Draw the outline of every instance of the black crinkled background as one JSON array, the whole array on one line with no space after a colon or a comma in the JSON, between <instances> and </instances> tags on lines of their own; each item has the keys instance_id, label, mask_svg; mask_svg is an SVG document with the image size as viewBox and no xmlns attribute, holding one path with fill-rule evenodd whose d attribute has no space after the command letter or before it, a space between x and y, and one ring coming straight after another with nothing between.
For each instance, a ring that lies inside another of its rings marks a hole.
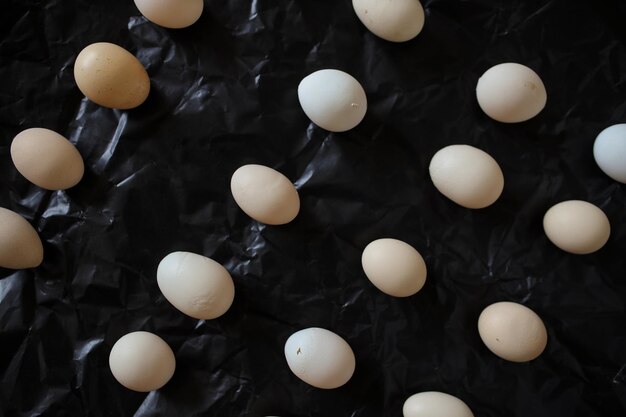
<instances>
[{"instance_id":1,"label":"black crinkled background","mask_svg":"<svg viewBox=\"0 0 626 417\"><path fill-rule=\"evenodd\" d=\"M45 261L34 270L0 271L0 416L211 416L354 417L399 416L406 397L424 390L442 390L463 399L478 417L619 417L626 414L626 187L603 174L593 161L592 144L597 134L610 124L626 122L626 3L622 0L425 0L426 26L414 41L397 45L376 38L359 22L348 0L206 0L202 18L190 28L170 31L144 20L130 0L2 0L0 8L0 203L29 219L44 241ZM205 322L186 317L163 299L154 277L159 260L174 249L198 252L225 264L235 280L236 296L232 308L221 318ZM146 67L153 85L149 99L137 109L125 112L102 108L84 99L73 80L73 62L81 48L98 41L114 42L132 51ZM504 170L506 190L492 207L474 211L458 207L438 193L428 177L428 161L439 148L455 143L472 144L492 154ZM73 141L86 161L86 175L79 185L65 192L47 192L30 184L14 170L8 151L13 135L28 127L48 127ZM299 107L296 88L303 76L322 68L339 68L355 76L368 92L369 108L365 120L352 131L332 135L311 124ZM539 73L548 89L548 107L526 124L505 125L492 121L479 110L474 91L478 77L492 65L509 61L524 63ZM288 370L282 347L290 333L311 326L325 327L344 337L356 351L357 369L349 384L337 390L319 390L302 383ZM515 364L497 358L481 343L476 328L478 315L487 304L504 300L518 301L537 311L548 327L549 343L543 355L531 363ZM238 209L230 194L229 179L236 168L247 163L266 164L286 174L298 187L303 208L294 223L277 228L257 224ZM177 357L177 373L165 388L147 395L128 391L115 381L108 368L109 349L122 334L140 329L155 332L171 345ZM429 276L423 291L407 299L392 298L375 289L361 271L360 254L368 242L381 237L397 237L416 247L427 261ZM595 254L577 257L558 250L544 236L541 219L551 204L568 199L584 199L601 206L613 224L609 244Z\"/></svg>"}]
</instances>

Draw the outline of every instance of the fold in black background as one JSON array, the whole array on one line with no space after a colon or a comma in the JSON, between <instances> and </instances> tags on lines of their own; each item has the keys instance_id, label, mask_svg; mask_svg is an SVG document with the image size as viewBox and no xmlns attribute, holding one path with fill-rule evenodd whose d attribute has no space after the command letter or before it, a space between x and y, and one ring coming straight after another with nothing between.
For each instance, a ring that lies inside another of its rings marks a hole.
<instances>
[{"instance_id":1,"label":"fold in black background","mask_svg":"<svg viewBox=\"0 0 626 417\"><path fill-rule=\"evenodd\" d=\"M414 41L397 45L374 37L357 19L348 0L207 0L201 20L186 30L167 30L144 20L130 0L3 0L0 4L0 203L31 220L45 243L45 261L34 270L0 271L0 416L213 416L352 417L399 416L405 398L422 390L440 390L460 397L480 417L616 417L626 414L626 188L603 174L593 161L592 144L603 128L626 120L626 9L624 1L425 0L426 26ZM235 303L225 316L208 322L192 320L173 308L161 295L154 277L159 260L174 249L198 252L225 264L236 282ZM73 81L73 62L81 48L98 41L115 42L136 54L150 75L153 90L144 105L129 112L104 109L84 99ZM438 193L428 177L428 161L439 148L460 142L486 149L500 164L506 177L504 194L492 207L474 211L458 207ZM14 170L8 150L13 136L28 127L48 127L74 141L87 163L83 182L66 192L47 192L28 183ZM355 76L368 92L369 108L364 122L350 132L332 135L309 123L299 106L295 89L303 76L322 68L338 68ZM291 374L284 359L283 344L292 332L310 326L326 327L344 337L354 349L358 364L352 380L341 389L326 391L309 387ZM547 108L526 124L505 125L492 121L479 110L474 91L478 77L492 65L509 61L526 64L539 73L548 89ZM517 364L498 359L481 344L475 325L483 307L500 300L518 301L534 309L545 321L550 341L544 354L531 363ZM237 166L258 162L278 169L296 183L303 207L293 224L270 228L250 220L233 202L228 183ZM171 345L177 357L177 373L165 388L147 395L128 391L114 380L107 365L110 348L122 334L140 329L157 333ZM360 268L360 254L368 242L381 237L396 237L416 247L427 261L429 276L423 291L405 300L387 296L372 287ZM595 254L577 257L557 250L542 231L542 215L554 202L580 198L601 206L613 224L609 244Z\"/></svg>"}]
</instances>

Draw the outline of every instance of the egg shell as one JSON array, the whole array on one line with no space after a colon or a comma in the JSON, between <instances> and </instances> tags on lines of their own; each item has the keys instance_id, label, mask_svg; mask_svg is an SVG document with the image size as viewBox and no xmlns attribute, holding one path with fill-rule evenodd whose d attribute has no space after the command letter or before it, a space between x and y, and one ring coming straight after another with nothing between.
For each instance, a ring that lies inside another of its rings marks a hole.
<instances>
[{"instance_id":1,"label":"egg shell","mask_svg":"<svg viewBox=\"0 0 626 417\"><path fill-rule=\"evenodd\" d=\"M298 87L298 97L302 108L306 115L318 126L332 132L344 132L357 126L363 119L367 110L367 100L365 92L360 83L353 77L345 72L333 69L323 69L310 74L301 81Z\"/></svg>"},{"instance_id":2,"label":"egg shell","mask_svg":"<svg viewBox=\"0 0 626 417\"><path fill-rule=\"evenodd\" d=\"M424 10L421 4L418 0L353 0L352 3L357 16L367 29L377 36L388 41L397 42L404 42L415 38L421 31L424 25Z\"/></svg>"},{"instance_id":3,"label":"egg shell","mask_svg":"<svg viewBox=\"0 0 626 417\"><path fill-rule=\"evenodd\" d=\"M597 164L604 173L616 181L626 184L626 124L616 124L605 129L596 137L593 149L594 158Z\"/></svg>"},{"instance_id":4,"label":"egg shell","mask_svg":"<svg viewBox=\"0 0 626 417\"><path fill-rule=\"evenodd\" d=\"M609 220L602 210L589 202L578 200L570 200L556 204L547 211L543 220L544 231L551 242L564 251L574 254L589 254L601 249L609 239L611 230Z\"/></svg>"},{"instance_id":5,"label":"egg shell","mask_svg":"<svg viewBox=\"0 0 626 417\"><path fill-rule=\"evenodd\" d=\"M159 264L157 271L157 283L165 298L176 308L188 316L202 320L214 319L224 314L231 306L234 298L235 290L232 278L228 271L220 264L210 258L190 252L173 252L164 257Z\"/></svg>"},{"instance_id":6,"label":"egg shell","mask_svg":"<svg viewBox=\"0 0 626 417\"><path fill-rule=\"evenodd\" d=\"M35 185L48 190L64 190L72 187L80 181L84 173L84 165L82 157L74 145L61 135L51 130L42 128L30 128L19 133L12 141L10 151L12 160L18 172Z\"/></svg>"},{"instance_id":7,"label":"egg shell","mask_svg":"<svg viewBox=\"0 0 626 417\"><path fill-rule=\"evenodd\" d=\"M497 121L505 123L516 123L528 120L538 115L547 103L547 93L544 85L538 74L531 69L523 65L515 63L504 63L492 67L483 74L478 81L476 92L478 102L480 107L488 116Z\"/></svg>"},{"instance_id":8,"label":"egg shell","mask_svg":"<svg viewBox=\"0 0 626 417\"><path fill-rule=\"evenodd\" d=\"M262 165L250 164L238 168L231 177L231 192L236 203L247 215L260 222L270 225L281 225L291 222L298 214L300 207L299 193L289 179L279 172L271 168Z\"/></svg>"},{"instance_id":9,"label":"egg shell","mask_svg":"<svg viewBox=\"0 0 626 417\"><path fill-rule=\"evenodd\" d=\"M427 272L425 261L417 250L410 245L400 240L388 238L384 238L373 241L367 245L362 254L362 266L367 277L378 289L389 295L397 297L408 297L418 292L425 284Z\"/></svg>"},{"instance_id":10,"label":"egg shell","mask_svg":"<svg viewBox=\"0 0 626 417\"><path fill-rule=\"evenodd\" d=\"M477 148L467 145L450 145L438 151L431 160L429 168L430 175L434 185L442 194L461 206L474 209L483 208L493 204L501 195L504 185L504 179L503 174L497 162L487 153Z\"/></svg>"},{"instance_id":11,"label":"egg shell","mask_svg":"<svg viewBox=\"0 0 626 417\"><path fill-rule=\"evenodd\" d=\"M308 384L318 388L327 389L337 388L347 383L354 373L356 363L354 353L346 341L336 334L326 329L313 327L301 330L291 335L285 345L285 356L289 367L296 376Z\"/></svg>"},{"instance_id":12,"label":"egg shell","mask_svg":"<svg viewBox=\"0 0 626 417\"><path fill-rule=\"evenodd\" d=\"M479 317L478 324L478 329L481 339L490 351L503 359L514 362L523 362L530 361L538 357L544 350L547 344L547 333L544 323L536 313L527 307L513 302L499 302L489 306L483 310Z\"/></svg>"},{"instance_id":13,"label":"egg shell","mask_svg":"<svg viewBox=\"0 0 626 417\"><path fill-rule=\"evenodd\" d=\"M109 356L109 364L111 372L117 381L128 389L139 392L147 392L159 389L169 381L175 372L176 363L174 353L166 342L155 334L143 331L138 331L124 335L113 346Z\"/></svg>"},{"instance_id":14,"label":"egg shell","mask_svg":"<svg viewBox=\"0 0 626 417\"><path fill-rule=\"evenodd\" d=\"M406 400L403 406L403 417L475 417L470 409L463 401L456 397L445 393L433 391L423 392L413 395Z\"/></svg>"},{"instance_id":15,"label":"egg shell","mask_svg":"<svg viewBox=\"0 0 626 417\"><path fill-rule=\"evenodd\" d=\"M134 0L136 6L142 15L152 22L166 28L177 29L187 27L196 22L200 17L202 13L204 4L203 0Z\"/></svg>"},{"instance_id":16,"label":"egg shell","mask_svg":"<svg viewBox=\"0 0 626 417\"><path fill-rule=\"evenodd\" d=\"M12 269L18 269L33 268L39 266L43 259L43 246L40 237L28 221L18 214L5 208L0 207L0 267Z\"/></svg>"},{"instance_id":17,"label":"egg shell","mask_svg":"<svg viewBox=\"0 0 626 417\"><path fill-rule=\"evenodd\" d=\"M83 94L92 101L102 106L117 109L129 109L137 107L145 101L149 94L150 88L150 82L147 72L139 60L127 50L115 44L102 42L92 44L84 48L77 57L74 67L74 75L76 83Z\"/></svg>"}]
</instances>

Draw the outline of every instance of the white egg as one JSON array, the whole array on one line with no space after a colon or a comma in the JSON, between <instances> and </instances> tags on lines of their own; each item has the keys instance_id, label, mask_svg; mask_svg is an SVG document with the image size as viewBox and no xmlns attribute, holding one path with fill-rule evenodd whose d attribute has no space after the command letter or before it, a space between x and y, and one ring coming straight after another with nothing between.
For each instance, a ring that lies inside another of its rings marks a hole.
<instances>
[{"instance_id":1,"label":"white egg","mask_svg":"<svg viewBox=\"0 0 626 417\"><path fill-rule=\"evenodd\" d=\"M271 168L262 165L250 164L238 168L231 177L231 192L236 203L247 215L260 222L271 225L281 225L291 222L298 214L300 207L299 193L289 179L279 172Z\"/></svg>"},{"instance_id":2,"label":"white egg","mask_svg":"<svg viewBox=\"0 0 626 417\"><path fill-rule=\"evenodd\" d=\"M119 339L114 345L109 355L109 363L112 374L119 383L129 389L140 392L147 392L159 389L167 383L173 375L175 370L175 356L168 344L159 337L149 332L139 331L127 334Z\"/></svg>"},{"instance_id":3,"label":"white egg","mask_svg":"<svg viewBox=\"0 0 626 417\"><path fill-rule=\"evenodd\" d=\"M208 257L188 252L173 252L164 257L157 268L157 283L164 296L172 305L185 314L194 318L202 320L214 319L224 314L230 307L233 301L235 290L233 281L228 271L221 265Z\"/></svg>"},{"instance_id":4,"label":"white egg","mask_svg":"<svg viewBox=\"0 0 626 417\"><path fill-rule=\"evenodd\" d=\"M415 38L421 31L424 25L425 16L423 8L421 4L418 0L353 0L352 3L357 16L368 29L377 36L383 39L394 42L404 42Z\"/></svg>"},{"instance_id":5,"label":"white egg","mask_svg":"<svg viewBox=\"0 0 626 417\"><path fill-rule=\"evenodd\" d=\"M355 370L355 356L347 342L335 333L321 328L307 328L292 334L288 339L285 345L285 356L289 367L296 376L305 382L317 388L328 389L338 388L348 382Z\"/></svg>"},{"instance_id":6,"label":"white egg","mask_svg":"<svg viewBox=\"0 0 626 417\"><path fill-rule=\"evenodd\" d=\"M176 29L190 26L198 20L203 12L204 0L134 0L137 8L147 19L158 25L168 28Z\"/></svg>"},{"instance_id":7,"label":"white egg","mask_svg":"<svg viewBox=\"0 0 626 417\"><path fill-rule=\"evenodd\" d=\"M547 333L544 323L536 313L523 305L511 302L499 302L489 306L482 311L478 321L478 329L480 337L487 347L496 355L506 360L514 362L525 362L537 358L545 349L547 342Z\"/></svg>"},{"instance_id":8,"label":"white egg","mask_svg":"<svg viewBox=\"0 0 626 417\"><path fill-rule=\"evenodd\" d=\"M302 108L306 115L318 126L332 132L342 132L352 129L362 121L367 111L367 100L365 92L360 83L353 77L345 72L333 69L325 69L314 72L303 79L298 86L298 97Z\"/></svg>"},{"instance_id":9,"label":"white egg","mask_svg":"<svg viewBox=\"0 0 626 417\"><path fill-rule=\"evenodd\" d=\"M445 393L433 391L423 392L413 395L406 400L403 407L403 417L474 417L474 415L468 406L461 400L454 396Z\"/></svg>"},{"instance_id":10,"label":"white egg","mask_svg":"<svg viewBox=\"0 0 626 417\"><path fill-rule=\"evenodd\" d=\"M451 200L464 207L475 209L487 207L495 202L501 194L504 186L504 179L503 174L497 162L487 153L477 148L467 145L450 145L438 151L431 160L429 168L430 175L434 185L440 192Z\"/></svg>"},{"instance_id":11,"label":"white egg","mask_svg":"<svg viewBox=\"0 0 626 417\"><path fill-rule=\"evenodd\" d=\"M426 280L427 271L424 260L417 250L405 242L395 239L385 238L376 240L367 245L362 254L362 266L367 277L378 289L389 295L397 297L408 297L418 292L423 286Z\"/></svg>"},{"instance_id":12,"label":"white egg","mask_svg":"<svg viewBox=\"0 0 626 417\"><path fill-rule=\"evenodd\" d=\"M476 89L477 100L483 111L494 120L506 123L514 123L526 121L537 115L546 106L547 96L545 87L539 76L531 69L523 65L515 63L504 63L495 66L486 71L479 79Z\"/></svg>"},{"instance_id":13,"label":"white egg","mask_svg":"<svg viewBox=\"0 0 626 417\"><path fill-rule=\"evenodd\" d=\"M610 237L610 223L604 212L596 206L588 202L579 200L570 200L556 204L547 211L543 220L544 231L551 242L564 251L575 254L588 254L596 251L603 247Z\"/></svg>"},{"instance_id":14,"label":"white egg","mask_svg":"<svg viewBox=\"0 0 626 417\"><path fill-rule=\"evenodd\" d=\"M616 124L605 129L598 135L594 143L593 152L596 163L604 173L616 181L622 183L626 183L626 124Z\"/></svg>"}]
</instances>

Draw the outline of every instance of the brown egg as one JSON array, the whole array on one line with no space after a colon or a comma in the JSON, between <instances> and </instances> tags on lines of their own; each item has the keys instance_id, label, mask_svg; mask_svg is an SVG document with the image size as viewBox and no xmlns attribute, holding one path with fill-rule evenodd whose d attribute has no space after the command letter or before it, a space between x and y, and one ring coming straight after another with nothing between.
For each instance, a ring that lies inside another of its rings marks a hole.
<instances>
[{"instance_id":1,"label":"brown egg","mask_svg":"<svg viewBox=\"0 0 626 417\"><path fill-rule=\"evenodd\" d=\"M52 130L41 128L32 128L23 131L15 137L11 145L11 156L16 169L28 180L39 187L50 190L61 190L69 188L77 184L82 178L84 171L84 164L80 154L73 144L64 137Z\"/></svg>"},{"instance_id":2,"label":"brown egg","mask_svg":"<svg viewBox=\"0 0 626 417\"><path fill-rule=\"evenodd\" d=\"M120 109L128 109L136 107L143 103L148 96L150 89L150 81L146 70L137 58L123 48L114 44L102 42L92 44L84 48L77 57L74 67L74 77L79 88L85 96L96 103L105 107Z\"/></svg>"},{"instance_id":3,"label":"brown egg","mask_svg":"<svg viewBox=\"0 0 626 417\"><path fill-rule=\"evenodd\" d=\"M43 248L42 243L37 233L30 223L18 214L10 210L0 207L0 266L5 268L16 269L32 268L40 265L43 259Z\"/></svg>"}]
</instances>

